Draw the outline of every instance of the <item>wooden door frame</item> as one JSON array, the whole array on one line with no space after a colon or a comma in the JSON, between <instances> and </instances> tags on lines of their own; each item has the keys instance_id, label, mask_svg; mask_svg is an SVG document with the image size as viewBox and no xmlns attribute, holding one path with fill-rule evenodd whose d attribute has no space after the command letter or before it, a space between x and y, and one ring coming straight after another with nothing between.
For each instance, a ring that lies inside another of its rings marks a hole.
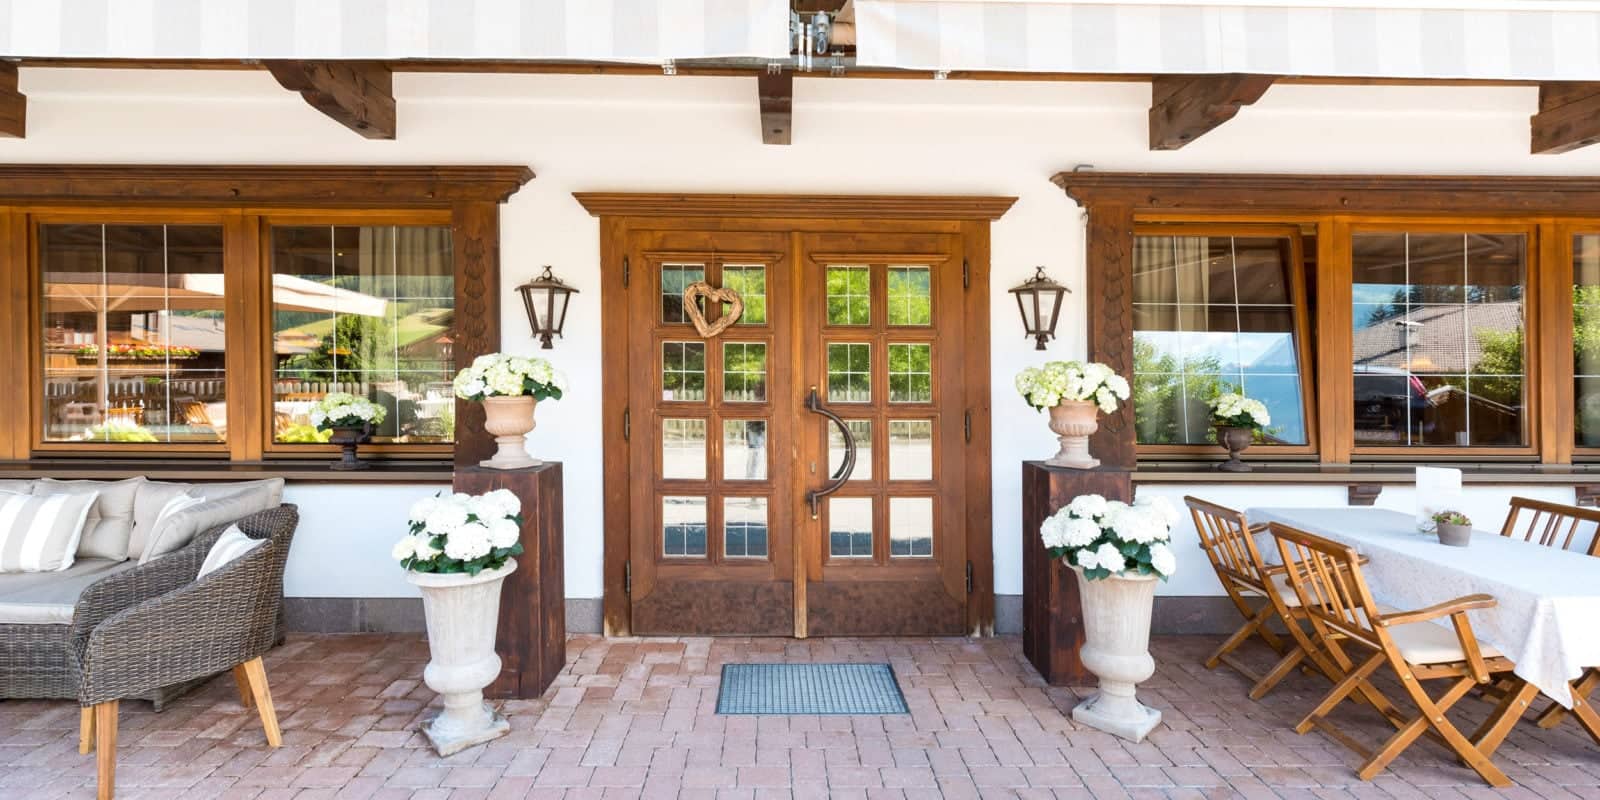
<instances>
[{"instance_id":1,"label":"wooden door frame","mask_svg":"<svg viewBox=\"0 0 1600 800\"><path fill-rule=\"evenodd\" d=\"M989 310L990 225L1015 203L1015 197L682 194L578 192L573 196L600 224L601 326L603 347L608 353L602 368L602 420L604 528L603 631L608 636L632 635L627 568L631 527L629 462L627 457L629 364L626 344L632 323L623 296L632 266L626 263L627 237L635 229L723 229L730 218L739 220L739 230L802 231L918 232L958 234L962 237L965 281L968 289L964 296L966 364L982 380L968 381L962 402L972 416L971 449L982 457L969 461L967 530L982 534L967 536L967 558L972 564L972 588L967 605L967 629L974 635L992 634L994 622Z\"/></svg>"}]
</instances>

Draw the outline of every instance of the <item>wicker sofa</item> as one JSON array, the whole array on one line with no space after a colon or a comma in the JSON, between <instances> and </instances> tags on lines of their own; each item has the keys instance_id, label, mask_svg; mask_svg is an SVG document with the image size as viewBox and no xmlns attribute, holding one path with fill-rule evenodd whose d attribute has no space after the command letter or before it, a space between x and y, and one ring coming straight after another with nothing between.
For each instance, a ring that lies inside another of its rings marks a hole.
<instances>
[{"instance_id":1,"label":"wicker sofa","mask_svg":"<svg viewBox=\"0 0 1600 800\"><path fill-rule=\"evenodd\" d=\"M282 483L204 484L204 501L189 509L208 524L181 543L166 542L171 551L141 561L137 553L123 559L81 558L68 570L55 573L0 573L0 699L80 699L86 686L148 684L152 669L174 677L160 686L121 696L151 700L158 709L207 675L184 669L184 662L210 662L202 653L185 653L185 644L203 640L210 627L226 626L236 639L261 652L280 636L282 576L298 518L297 508L281 503ZM233 523L249 536L269 540L233 569L225 570L194 580L213 543ZM97 665L98 676L84 675L90 664ZM253 492L247 500L238 492Z\"/></svg>"}]
</instances>

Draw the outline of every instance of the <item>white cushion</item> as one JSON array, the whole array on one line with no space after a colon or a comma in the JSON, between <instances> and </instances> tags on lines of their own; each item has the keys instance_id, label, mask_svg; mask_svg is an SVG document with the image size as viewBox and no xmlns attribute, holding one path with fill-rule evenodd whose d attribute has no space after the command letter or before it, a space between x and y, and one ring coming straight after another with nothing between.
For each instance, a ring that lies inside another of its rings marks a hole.
<instances>
[{"instance_id":1,"label":"white cushion","mask_svg":"<svg viewBox=\"0 0 1600 800\"><path fill-rule=\"evenodd\" d=\"M158 518L174 498L182 496L196 496L194 485L154 481L145 481L139 486L135 497L134 524L128 551L131 558L139 559L146 552Z\"/></svg>"},{"instance_id":2,"label":"white cushion","mask_svg":"<svg viewBox=\"0 0 1600 800\"><path fill-rule=\"evenodd\" d=\"M199 502L171 513L155 525L140 562L142 564L183 547L190 543L196 535L211 528L235 521L275 506L266 505L270 498L261 493L245 492Z\"/></svg>"},{"instance_id":3,"label":"white cushion","mask_svg":"<svg viewBox=\"0 0 1600 800\"><path fill-rule=\"evenodd\" d=\"M100 497L90 508L76 554L78 558L104 558L123 561L129 557L129 548L134 522L134 506L139 486L146 481L142 476L113 482L90 480L60 481L46 478L36 483L32 493L36 496L46 496L59 493L74 494L98 492Z\"/></svg>"},{"instance_id":4,"label":"white cushion","mask_svg":"<svg viewBox=\"0 0 1600 800\"><path fill-rule=\"evenodd\" d=\"M209 551L196 577L202 577L264 544L266 540L249 537L236 524L230 526L222 533Z\"/></svg>"},{"instance_id":5,"label":"white cushion","mask_svg":"<svg viewBox=\"0 0 1600 800\"><path fill-rule=\"evenodd\" d=\"M97 491L81 494L60 494L37 496L12 493L0 493L0 572L56 572L66 570L72 566L89 511L99 497Z\"/></svg>"},{"instance_id":6,"label":"white cushion","mask_svg":"<svg viewBox=\"0 0 1600 800\"><path fill-rule=\"evenodd\" d=\"M1441 664L1465 661L1466 657L1453 626L1448 627L1429 621L1390 626L1388 631L1402 657L1410 663L1420 665ZM1483 658L1492 658L1502 656L1499 650L1480 640L1479 647Z\"/></svg>"}]
</instances>

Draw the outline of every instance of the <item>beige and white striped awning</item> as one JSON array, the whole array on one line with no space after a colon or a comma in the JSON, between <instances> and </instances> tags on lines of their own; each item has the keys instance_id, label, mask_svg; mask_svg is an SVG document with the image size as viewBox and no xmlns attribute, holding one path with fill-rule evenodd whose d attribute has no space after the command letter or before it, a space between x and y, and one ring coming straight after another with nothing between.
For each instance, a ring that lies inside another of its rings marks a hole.
<instances>
[{"instance_id":1,"label":"beige and white striped awning","mask_svg":"<svg viewBox=\"0 0 1600 800\"><path fill-rule=\"evenodd\" d=\"M410 59L559 60L657 62L680 59L742 57L782 59L789 55L787 0L0 0L0 56L51 58L180 59Z\"/></svg>"},{"instance_id":2,"label":"beige and white striped awning","mask_svg":"<svg viewBox=\"0 0 1600 800\"><path fill-rule=\"evenodd\" d=\"M1317 76L1547 80L1600 80L1600 2L1581 0L1305 0L1301 2L1162 0L856 0L858 64L868 66L950 71L959 70L1137 74L1234 73Z\"/></svg>"}]
</instances>

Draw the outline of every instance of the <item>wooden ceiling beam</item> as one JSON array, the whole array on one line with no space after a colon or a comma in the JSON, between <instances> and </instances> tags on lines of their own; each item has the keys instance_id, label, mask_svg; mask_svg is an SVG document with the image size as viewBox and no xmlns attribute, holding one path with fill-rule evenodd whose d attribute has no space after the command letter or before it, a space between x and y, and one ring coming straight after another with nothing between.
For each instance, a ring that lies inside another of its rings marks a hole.
<instances>
[{"instance_id":1,"label":"wooden ceiling beam","mask_svg":"<svg viewBox=\"0 0 1600 800\"><path fill-rule=\"evenodd\" d=\"M395 139L397 115L392 86L392 72L386 64L374 61L291 61L269 60L262 63L285 89L300 93L307 103L344 126L369 139Z\"/></svg>"},{"instance_id":2,"label":"wooden ceiling beam","mask_svg":"<svg viewBox=\"0 0 1600 800\"><path fill-rule=\"evenodd\" d=\"M26 96L18 91L18 69L16 63L0 61L0 136L24 139L26 127Z\"/></svg>"},{"instance_id":3,"label":"wooden ceiling beam","mask_svg":"<svg viewBox=\"0 0 1600 800\"><path fill-rule=\"evenodd\" d=\"M769 70L758 74L758 89L763 143L771 145L791 145L794 73L790 70L774 71Z\"/></svg>"},{"instance_id":4,"label":"wooden ceiling beam","mask_svg":"<svg viewBox=\"0 0 1600 800\"><path fill-rule=\"evenodd\" d=\"M1530 132L1531 150L1532 154L1559 154L1600 142L1600 82L1548 82L1540 85L1539 100L1539 111L1530 117Z\"/></svg>"},{"instance_id":5,"label":"wooden ceiling beam","mask_svg":"<svg viewBox=\"0 0 1600 800\"><path fill-rule=\"evenodd\" d=\"M1181 75L1157 76L1152 81L1152 104L1149 114L1149 146L1151 150L1174 150L1182 147L1234 117L1241 107L1256 102L1274 81L1275 76L1235 74L1214 75Z\"/></svg>"}]
</instances>

